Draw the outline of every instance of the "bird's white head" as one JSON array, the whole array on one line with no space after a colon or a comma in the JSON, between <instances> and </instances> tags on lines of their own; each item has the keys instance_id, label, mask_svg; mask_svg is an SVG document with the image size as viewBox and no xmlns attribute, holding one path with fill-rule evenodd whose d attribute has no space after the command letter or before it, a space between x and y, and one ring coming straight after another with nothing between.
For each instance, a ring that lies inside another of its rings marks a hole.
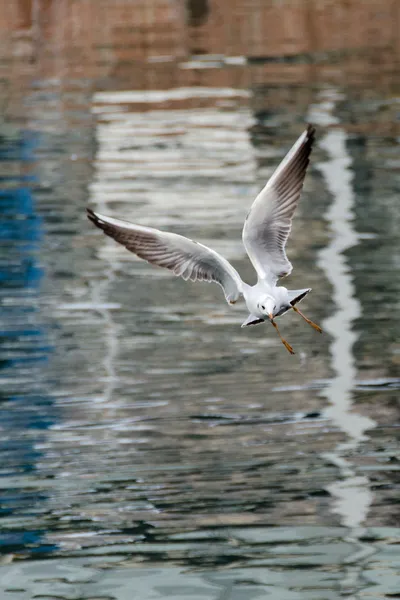
<instances>
[{"instance_id":1,"label":"bird's white head","mask_svg":"<svg viewBox=\"0 0 400 600\"><path fill-rule=\"evenodd\" d=\"M263 314L263 316L270 320L271 320L276 312L276 302L274 298L269 295L265 295L258 303L258 307L259 311Z\"/></svg>"}]
</instances>

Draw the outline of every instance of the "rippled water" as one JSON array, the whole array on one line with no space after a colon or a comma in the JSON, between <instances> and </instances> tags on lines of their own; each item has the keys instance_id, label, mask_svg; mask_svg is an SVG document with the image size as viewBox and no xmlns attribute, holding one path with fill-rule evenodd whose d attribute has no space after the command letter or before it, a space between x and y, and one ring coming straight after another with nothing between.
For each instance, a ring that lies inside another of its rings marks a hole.
<instances>
[{"instance_id":1,"label":"rippled water","mask_svg":"<svg viewBox=\"0 0 400 600\"><path fill-rule=\"evenodd\" d=\"M145 600L160 598L199 600L381 598L400 596L399 411L400 326L398 322L400 190L398 42L384 23L394 23L390 2L380 2L376 13L365 10L358 24L356 3L347 3L353 17L345 36L335 9L312 7L303 18L306 29L318 17L319 29L307 32L308 50L294 40L293 24L303 13L288 0L281 4L289 39L279 37L275 9L244 4L231 13L221 1L225 27L213 2L187 2L183 18L178 3L102 2L102 12L91 2L41 2L6 2L1 28L0 213L1 341L0 354L1 534L0 590L2 599ZM85 217L85 207L181 233L213 246L231 261L250 284L255 277L240 240L244 218L256 194L308 120L317 126L317 142L287 252L295 267L287 286L314 288L301 307L326 330L320 337L293 313L281 320L281 329L298 354L289 356L270 327L239 328L247 313L243 303L228 307L218 286L186 283L138 260L94 229ZM258 37L260 17L271 23L270 38ZM321 33L329 15L341 39Z\"/></svg>"}]
</instances>

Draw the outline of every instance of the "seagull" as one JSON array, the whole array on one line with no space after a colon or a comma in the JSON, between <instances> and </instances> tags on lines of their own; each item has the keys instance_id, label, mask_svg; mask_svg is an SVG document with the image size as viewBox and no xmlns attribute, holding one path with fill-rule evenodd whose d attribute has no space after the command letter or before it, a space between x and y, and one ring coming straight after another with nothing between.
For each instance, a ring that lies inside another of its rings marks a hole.
<instances>
[{"instance_id":1,"label":"seagull","mask_svg":"<svg viewBox=\"0 0 400 600\"><path fill-rule=\"evenodd\" d=\"M232 265L221 255L207 246L180 235L102 215L87 208L87 215L90 221L107 235L141 258L155 265L166 268L185 280L215 282L222 287L228 304L235 304L240 296L244 297L249 313L241 327L254 325L268 321L272 324L289 353L294 354L293 348L281 335L275 320L290 310L294 311L316 330L321 333L321 328L305 316L296 305L310 292L311 288L292 290L276 285L279 279L290 274L293 267L286 255L285 246L291 230L292 219L299 200L314 140L315 129L309 124L279 165L265 186L257 196L246 218L242 234L243 244L258 276L257 283L253 286L246 284Z\"/></svg>"}]
</instances>

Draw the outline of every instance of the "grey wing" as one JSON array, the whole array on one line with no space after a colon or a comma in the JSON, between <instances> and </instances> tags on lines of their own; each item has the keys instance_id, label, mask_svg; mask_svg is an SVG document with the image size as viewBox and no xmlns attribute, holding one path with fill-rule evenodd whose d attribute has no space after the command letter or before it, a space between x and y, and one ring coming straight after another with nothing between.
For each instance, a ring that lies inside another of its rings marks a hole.
<instances>
[{"instance_id":1,"label":"grey wing","mask_svg":"<svg viewBox=\"0 0 400 600\"><path fill-rule=\"evenodd\" d=\"M249 257L255 268L260 279L266 279L274 283L279 278L289 274L292 270L292 265L286 255L285 246L291 230L292 218L299 200L314 139L315 130L310 124L282 161L264 188L259 194L255 200L246 219L242 234L243 242Z\"/></svg>"},{"instance_id":2,"label":"grey wing","mask_svg":"<svg viewBox=\"0 0 400 600\"><path fill-rule=\"evenodd\" d=\"M177 276L181 276L184 280L216 282L223 288L226 299L229 303L235 303L242 291L242 280L237 272L228 261L216 252L205 246L180 235L138 225L122 220L116 219L99 214L87 209L88 218L107 235L141 258L155 265L169 269Z\"/></svg>"}]
</instances>

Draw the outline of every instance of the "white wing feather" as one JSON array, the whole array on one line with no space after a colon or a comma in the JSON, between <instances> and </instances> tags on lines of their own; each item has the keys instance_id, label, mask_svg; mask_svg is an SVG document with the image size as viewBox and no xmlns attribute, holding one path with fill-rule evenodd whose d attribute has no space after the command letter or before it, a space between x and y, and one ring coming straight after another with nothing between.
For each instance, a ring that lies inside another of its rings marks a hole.
<instances>
[{"instance_id":1,"label":"white wing feather","mask_svg":"<svg viewBox=\"0 0 400 600\"><path fill-rule=\"evenodd\" d=\"M285 246L291 230L292 218L299 200L314 139L315 129L309 125L282 161L266 185L256 198L246 219L242 234L243 242L249 257L257 272L259 279L265 279L275 284L278 278L288 275L292 270L292 265L286 255Z\"/></svg>"},{"instance_id":2,"label":"white wing feather","mask_svg":"<svg viewBox=\"0 0 400 600\"><path fill-rule=\"evenodd\" d=\"M94 212L88 209L88 218L107 235L141 258L155 265L169 269L177 276L181 276L184 280L216 282L223 288L226 299L229 303L234 303L242 292L243 283L239 275L229 262L218 253L203 245L180 235L134 224L127 221L112 218Z\"/></svg>"}]
</instances>

